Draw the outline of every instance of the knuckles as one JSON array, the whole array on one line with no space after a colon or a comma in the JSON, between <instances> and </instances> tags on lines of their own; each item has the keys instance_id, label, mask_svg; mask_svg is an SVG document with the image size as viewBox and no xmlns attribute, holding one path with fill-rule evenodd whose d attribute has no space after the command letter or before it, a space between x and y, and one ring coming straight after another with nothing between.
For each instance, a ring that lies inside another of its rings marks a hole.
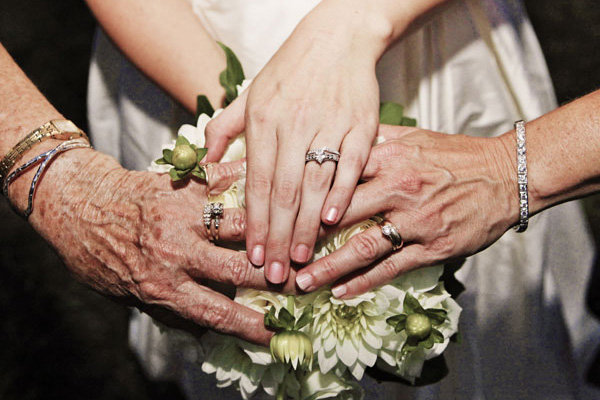
<instances>
[{"instance_id":1,"label":"knuckles","mask_svg":"<svg viewBox=\"0 0 600 400\"><path fill-rule=\"evenodd\" d=\"M315 169L311 169L306 172L305 181L309 189L313 191L322 192L328 190L331 182L332 174L323 168L317 168Z\"/></svg>"},{"instance_id":2,"label":"knuckles","mask_svg":"<svg viewBox=\"0 0 600 400\"><path fill-rule=\"evenodd\" d=\"M293 209L297 206L299 199L299 193L300 191L298 186L295 182L285 179L281 180L275 184L272 196L272 200L275 205L285 209Z\"/></svg>"},{"instance_id":3,"label":"knuckles","mask_svg":"<svg viewBox=\"0 0 600 400\"><path fill-rule=\"evenodd\" d=\"M228 279L233 286L237 287L243 286L247 283L248 273L248 264L244 256L238 255L237 254L231 256L226 259L222 266L224 274Z\"/></svg>"},{"instance_id":4,"label":"knuckles","mask_svg":"<svg viewBox=\"0 0 600 400\"><path fill-rule=\"evenodd\" d=\"M267 176L260 173L251 173L247 175L247 180L246 184L247 188L247 192L250 196L253 194L260 197L268 196L271 191L271 180Z\"/></svg>"},{"instance_id":5,"label":"knuckles","mask_svg":"<svg viewBox=\"0 0 600 400\"><path fill-rule=\"evenodd\" d=\"M354 236L350 241L354 254L358 259L369 263L375 260L379 257L379 247L378 240L372 235L368 233L364 233Z\"/></svg>"}]
</instances>

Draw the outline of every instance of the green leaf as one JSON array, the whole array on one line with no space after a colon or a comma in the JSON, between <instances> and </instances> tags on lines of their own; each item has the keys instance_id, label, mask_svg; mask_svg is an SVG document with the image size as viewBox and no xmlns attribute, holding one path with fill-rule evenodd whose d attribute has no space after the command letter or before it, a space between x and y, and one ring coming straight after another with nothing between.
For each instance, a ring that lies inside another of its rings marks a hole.
<instances>
[{"instance_id":1,"label":"green leaf","mask_svg":"<svg viewBox=\"0 0 600 400\"><path fill-rule=\"evenodd\" d=\"M278 316L279 320L285 329L292 330L293 330L294 326L295 319L293 315L285 308L281 308Z\"/></svg>"},{"instance_id":2,"label":"green leaf","mask_svg":"<svg viewBox=\"0 0 600 400\"><path fill-rule=\"evenodd\" d=\"M312 305L307 305L304 309L301 315L296 322L295 326L294 327L295 330L299 330L303 328L305 326L312 322L313 318L313 309Z\"/></svg>"},{"instance_id":3,"label":"green leaf","mask_svg":"<svg viewBox=\"0 0 600 400\"><path fill-rule=\"evenodd\" d=\"M445 310L441 309L427 309L426 311L425 309L425 313L432 321L433 325L439 325L443 323L446 319L447 313Z\"/></svg>"},{"instance_id":4,"label":"green leaf","mask_svg":"<svg viewBox=\"0 0 600 400\"><path fill-rule=\"evenodd\" d=\"M182 135L179 135L177 138L176 142L176 146L183 145L190 145L190 144L189 140Z\"/></svg>"},{"instance_id":5,"label":"green leaf","mask_svg":"<svg viewBox=\"0 0 600 400\"><path fill-rule=\"evenodd\" d=\"M226 97L224 103L224 107L231 103L237 96L237 85L240 85L243 81L245 76L241 64L233 51L222 43L218 42L219 46L224 50L227 62L227 66L225 70L221 72L219 77L221 86L226 90Z\"/></svg>"},{"instance_id":6,"label":"green leaf","mask_svg":"<svg viewBox=\"0 0 600 400\"><path fill-rule=\"evenodd\" d=\"M424 340L419 342L418 346L425 349L431 349L435 343L434 342L433 336L431 334Z\"/></svg>"},{"instance_id":7,"label":"green leaf","mask_svg":"<svg viewBox=\"0 0 600 400\"><path fill-rule=\"evenodd\" d=\"M400 322L395 326L394 331L395 329L395 333L398 333L405 329L406 325L406 320Z\"/></svg>"},{"instance_id":8,"label":"green leaf","mask_svg":"<svg viewBox=\"0 0 600 400\"><path fill-rule=\"evenodd\" d=\"M168 164L172 164L172 155L173 151L169 149L164 149L162 150L163 158Z\"/></svg>"},{"instance_id":9,"label":"green leaf","mask_svg":"<svg viewBox=\"0 0 600 400\"><path fill-rule=\"evenodd\" d=\"M403 116L401 120L399 125L403 126L416 127L417 123L417 120L413 118L405 117Z\"/></svg>"},{"instance_id":10,"label":"green leaf","mask_svg":"<svg viewBox=\"0 0 600 400\"><path fill-rule=\"evenodd\" d=\"M164 157L163 157L161 158L160 158L154 161L155 163L159 165L164 165L169 163L164 159Z\"/></svg>"},{"instance_id":11,"label":"green leaf","mask_svg":"<svg viewBox=\"0 0 600 400\"><path fill-rule=\"evenodd\" d=\"M174 168L171 168L169 172L169 174L171 178L172 181L178 181L182 178L178 175L178 171Z\"/></svg>"},{"instance_id":12,"label":"green leaf","mask_svg":"<svg viewBox=\"0 0 600 400\"><path fill-rule=\"evenodd\" d=\"M404 355L405 354L409 353L418 349L418 344L417 344L410 342L407 340L403 346L401 351Z\"/></svg>"},{"instance_id":13,"label":"green leaf","mask_svg":"<svg viewBox=\"0 0 600 400\"><path fill-rule=\"evenodd\" d=\"M212 117L215 111L213 107L207 97L208 96L202 95L198 95L200 96L197 96L196 119L197 120L202 114L206 114L210 117Z\"/></svg>"},{"instance_id":14,"label":"green leaf","mask_svg":"<svg viewBox=\"0 0 600 400\"><path fill-rule=\"evenodd\" d=\"M400 314L398 315L392 316L387 318L386 321L389 325L396 326L398 323L405 322L407 318L407 315L405 314Z\"/></svg>"},{"instance_id":15,"label":"green leaf","mask_svg":"<svg viewBox=\"0 0 600 400\"><path fill-rule=\"evenodd\" d=\"M425 314L425 311L420 304L417 299L413 297L410 293L406 293L404 300L403 307L404 307L404 311L407 315L409 314L420 313Z\"/></svg>"},{"instance_id":16,"label":"green leaf","mask_svg":"<svg viewBox=\"0 0 600 400\"><path fill-rule=\"evenodd\" d=\"M434 343L443 343L444 341L444 337L442 333L438 330L433 328L430 337L433 339Z\"/></svg>"},{"instance_id":17,"label":"green leaf","mask_svg":"<svg viewBox=\"0 0 600 400\"><path fill-rule=\"evenodd\" d=\"M196 150L197 156L197 160L199 164L205 156L207 154L208 150L207 148L197 148Z\"/></svg>"},{"instance_id":18,"label":"green leaf","mask_svg":"<svg viewBox=\"0 0 600 400\"><path fill-rule=\"evenodd\" d=\"M380 105L380 123L390 125L401 125L404 109L400 104L392 102L382 102Z\"/></svg>"},{"instance_id":19,"label":"green leaf","mask_svg":"<svg viewBox=\"0 0 600 400\"><path fill-rule=\"evenodd\" d=\"M193 176L202 180L205 180L206 178L206 174L204 170L200 170L200 171L193 170L191 173Z\"/></svg>"},{"instance_id":20,"label":"green leaf","mask_svg":"<svg viewBox=\"0 0 600 400\"><path fill-rule=\"evenodd\" d=\"M276 329L284 329L285 327L281 324L280 320L276 317L275 313L276 313L275 307L272 306L270 310L269 311L265 313L264 320L264 325L269 328Z\"/></svg>"},{"instance_id":21,"label":"green leaf","mask_svg":"<svg viewBox=\"0 0 600 400\"><path fill-rule=\"evenodd\" d=\"M183 170L176 170L177 175L181 178L183 178L189 173L193 170L191 169L187 169Z\"/></svg>"}]
</instances>

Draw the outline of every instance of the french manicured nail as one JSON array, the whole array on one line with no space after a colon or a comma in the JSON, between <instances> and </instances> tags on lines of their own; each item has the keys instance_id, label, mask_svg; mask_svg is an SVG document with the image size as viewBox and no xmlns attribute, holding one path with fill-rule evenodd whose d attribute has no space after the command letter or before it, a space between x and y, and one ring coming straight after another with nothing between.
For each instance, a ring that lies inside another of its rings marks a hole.
<instances>
[{"instance_id":1,"label":"french manicured nail","mask_svg":"<svg viewBox=\"0 0 600 400\"><path fill-rule=\"evenodd\" d=\"M278 262L274 262L269 265L271 266L270 267L268 273L268 280L273 283L276 284L282 283L283 279L283 275L284 273L282 264Z\"/></svg>"},{"instance_id":2,"label":"french manicured nail","mask_svg":"<svg viewBox=\"0 0 600 400\"><path fill-rule=\"evenodd\" d=\"M297 275L296 280L297 285L304 291L308 290L312 287L313 283L313 279L311 275L307 273L303 273L305 274L301 274Z\"/></svg>"},{"instance_id":3,"label":"french manicured nail","mask_svg":"<svg viewBox=\"0 0 600 400\"><path fill-rule=\"evenodd\" d=\"M335 207L333 207L329 209L326 215L326 222L333 223L336 221L338 214L338 209Z\"/></svg>"},{"instance_id":4,"label":"french manicured nail","mask_svg":"<svg viewBox=\"0 0 600 400\"><path fill-rule=\"evenodd\" d=\"M303 263L308 261L309 257L309 247L303 244L298 244L295 248L293 255L295 261L298 262Z\"/></svg>"},{"instance_id":5,"label":"french manicured nail","mask_svg":"<svg viewBox=\"0 0 600 400\"><path fill-rule=\"evenodd\" d=\"M263 265L264 261L264 246L260 245L255 245L257 246L254 246L250 254L250 260L255 266L259 266Z\"/></svg>"},{"instance_id":6,"label":"french manicured nail","mask_svg":"<svg viewBox=\"0 0 600 400\"><path fill-rule=\"evenodd\" d=\"M338 298L343 296L346 294L347 290L346 286L344 285L340 285L342 286L339 286L332 288L332 294L336 297Z\"/></svg>"}]
</instances>

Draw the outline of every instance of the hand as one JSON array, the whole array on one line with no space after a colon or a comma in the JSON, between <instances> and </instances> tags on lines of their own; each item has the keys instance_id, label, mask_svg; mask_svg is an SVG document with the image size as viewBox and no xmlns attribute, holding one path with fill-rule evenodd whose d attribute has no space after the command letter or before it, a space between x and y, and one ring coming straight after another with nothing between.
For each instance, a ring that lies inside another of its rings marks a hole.
<instances>
[{"instance_id":1,"label":"hand","mask_svg":"<svg viewBox=\"0 0 600 400\"><path fill-rule=\"evenodd\" d=\"M136 306L169 324L190 329L206 326L262 344L268 343L271 333L264 328L262 315L239 304L199 283L200 279L221 282L236 286L267 287L262 271L249 264L243 253L214 246L208 240L202 217L207 188L193 180L174 187L168 175L124 170L111 158L90 150L72 150L58 158L40 184L36 198L34 212L30 219L35 228L56 248L70 270L81 280L100 292ZM221 239L231 241L244 239L245 219L243 210L226 209L219 231ZM229 180L239 169L232 165L216 166L210 169L210 181Z\"/></svg>"},{"instance_id":2,"label":"hand","mask_svg":"<svg viewBox=\"0 0 600 400\"><path fill-rule=\"evenodd\" d=\"M249 259L255 265L265 265L266 278L273 283L283 283L288 277L290 260L305 264L312 255L321 220L328 224L338 223L344 214L367 159L378 126L379 94L375 73L376 61L385 48L379 26L375 28L372 20L341 2L323 2L305 18L256 78L248 90L207 126L208 161L215 161L220 158L228 141L245 129L247 144L247 172L246 194L248 218L247 245ZM304 162L307 150L325 147L340 151L341 156L336 169L336 162Z\"/></svg>"},{"instance_id":3,"label":"hand","mask_svg":"<svg viewBox=\"0 0 600 400\"><path fill-rule=\"evenodd\" d=\"M497 138L476 138L463 135L449 135L412 128L382 126L380 132L387 140L373 149L363 175L364 183L358 186L348 210L340 225L347 226L378 214L395 226L405 241L404 247L393 253L391 242L382 235L381 227L375 226L352 238L340 249L299 271L296 280L301 289L311 291L323 285L333 283L346 276L345 281L334 285L333 294L338 297L352 297L391 280L399 274L421 266L434 265L456 257L468 256L490 245L518 220L518 194L516 178L516 168L513 164L515 141L510 133Z\"/></svg>"}]
</instances>

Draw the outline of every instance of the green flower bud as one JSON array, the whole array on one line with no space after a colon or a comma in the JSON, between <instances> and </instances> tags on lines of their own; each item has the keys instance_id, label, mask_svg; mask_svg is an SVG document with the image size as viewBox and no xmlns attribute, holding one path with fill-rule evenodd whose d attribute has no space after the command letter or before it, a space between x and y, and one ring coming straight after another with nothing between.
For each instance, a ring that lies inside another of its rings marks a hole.
<instances>
[{"instance_id":1,"label":"green flower bud","mask_svg":"<svg viewBox=\"0 0 600 400\"><path fill-rule=\"evenodd\" d=\"M407 336L411 339L415 339L420 341L426 339L430 334L432 329L432 325L430 320L428 316L420 313L409 314L406 320L406 324L405 327Z\"/></svg>"},{"instance_id":2,"label":"green flower bud","mask_svg":"<svg viewBox=\"0 0 600 400\"><path fill-rule=\"evenodd\" d=\"M181 170L185 170L193 168L197 162L197 157L196 153L192 147L186 144L176 146L173 150L172 157L172 163L176 169Z\"/></svg>"},{"instance_id":3,"label":"green flower bud","mask_svg":"<svg viewBox=\"0 0 600 400\"><path fill-rule=\"evenodd\" d=\"M273 358L279 362L292 365L294 369L300 368L305 369L310 369L312 365L313 351L311 340L305 333L298 331L282 331L272 336L270 343L270 348Z\"/></svg>"}]
</instances>

